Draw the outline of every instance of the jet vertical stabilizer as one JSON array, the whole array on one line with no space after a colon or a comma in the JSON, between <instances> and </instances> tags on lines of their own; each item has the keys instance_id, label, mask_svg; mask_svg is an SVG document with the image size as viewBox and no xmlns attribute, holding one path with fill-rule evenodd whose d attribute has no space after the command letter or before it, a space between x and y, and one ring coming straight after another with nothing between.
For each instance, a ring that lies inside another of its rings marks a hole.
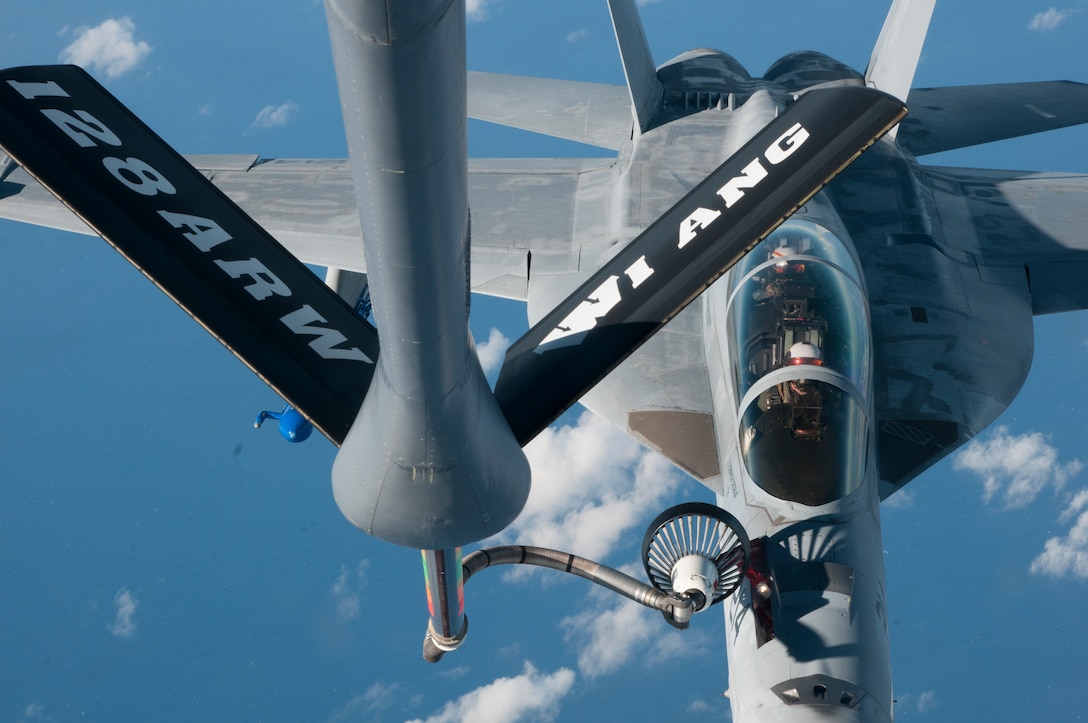
<instances>
[{"instance_id":1,"label":"jet vertical stabilizer","mask_svg":"<svg viewBox=\"0 0 1088 723\"><path fill-rule=\"evenodd\" d=\"M333 466L333 488L337 503L350 522L382 540L420 549L451 549L497 533L514 519L525 503L529 487L529 466L498 408L477 359L467 323L469 310L465 37L464 0L403 0L396 3L368 0L327 0L326 6L360 218L374 315L380 338L385 340L370 390Z\"/></svg>"},{"instance_id":2,"label":"jet vertical stabilizer","mask_svg":"<svg viewBox=\"0 0 1088 723\"><path fill-rule=\"evenodd\" d=\"M895 0L890 9L875 46L865 74L867 84L905 101L909 94L936 0Z\"/></svg>"},{"instance_id":3,"label":"jet vertical stabilizer","mask_svg":"<svg viewBox=\"0 0 1088 723\"><path fill-rule=\"evenodd\" d=\"M634 0L609 0L609 8L625 74L630 92L635 123L641 132L648 131L661 106L663 95L663 87L657 77L656 69Z\"/></svg>"}]
</instances>

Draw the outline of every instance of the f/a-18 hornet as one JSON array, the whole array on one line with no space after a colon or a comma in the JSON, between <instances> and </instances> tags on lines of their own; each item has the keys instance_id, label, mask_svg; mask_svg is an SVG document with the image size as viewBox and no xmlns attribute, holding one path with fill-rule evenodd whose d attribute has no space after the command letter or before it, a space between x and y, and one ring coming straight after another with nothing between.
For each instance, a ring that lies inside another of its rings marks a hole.
<instances>
[{"instance_id":1,"label":"f/a-18 hornet","mask_svg":"<svg viewBox=\"0 0 1088 723\"><path fill-rule=\"evenodd\" d=\"M423 655L435 662L466 639L464 581L488 565L522 562L573 571L659 610L674 627L723 600L734 720L891 721L892 693L879 503L995 420L1012 400L1031 366L1033 315L1088 308L1083 210L1088 177L936 167L919 164L922 155L1088 122L1088 85L1064 82L911 89L935 0L894 0L864 73L815 51L790 53L756 77L723 51L693 49L657 67L632 0L608 0L627 87L466 72L464 0L325 0L350 162L178 155L82 70L71 66L16 67L0 74L0 217L102 236L282 396L288 405L274 416L287 439L300 442L314 427L339 447L331 473L336 503L350 522L376 538L423 551L430 615ZM641 549L650 585L569 553L521 546L460 552L510 525L524 507L531 481L523 446L578 400L712 489L717 505L690 503L666 511L650 524ZM468 160L466 138L468 116L615 150L614 159ZM467 325L471 291L526 301L530 330L510 348L493 390L481 369ZM329 268L322 282L302 262Z\"/></svg>"}]
</instances>

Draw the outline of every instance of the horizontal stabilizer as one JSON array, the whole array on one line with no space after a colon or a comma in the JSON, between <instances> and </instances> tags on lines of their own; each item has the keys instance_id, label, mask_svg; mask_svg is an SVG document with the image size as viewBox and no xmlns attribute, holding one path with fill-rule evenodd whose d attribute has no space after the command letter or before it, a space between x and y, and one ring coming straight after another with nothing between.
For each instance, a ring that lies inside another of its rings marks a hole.
<instances>
[{"instance_id":1,"label":"horizontal stabilizer","mask_svg":"<svg viewBox=\"0 0 1088 723\"><path fill-rule=\"evenodd\" d=\"M650 337L900 119L907 110L894 97L858 86L811 91L794 103L510 347L496 386L496 397L519 443L524 445Z\"/></svg>"},{"instance_id":2,"label":"horizontal stabilizer","mask_svg":"<svg viewBox=\"0 0 1088 723\"><path fill-rule=\"evenodd\" d=\"M628 90L621 86L584 82L549 79L469 71L468 76L468 115L472 118L617 151L631 137L632 122Z\"/></svg>"},{"instance_id":3,"label":"horizontal stabilizer","mask_svg":"<svg viewBox=\"0 0 1088 723\"><path fill-rule=\"evenodd\" d=\"M0 71L0 146L90 226L334 442L339 443L347 433L369 386L378 352L377 332L228 198L81 69L74 66L40 66Z\"/></svg>"},{"instance_id":4,"label":"horizontal stabilizer","mask_svg":"<svg viewBox=\"0 0 1088 723\"><path fill-rule=\"evenodd\" d=\"M1088 122L1088 84L1065 81L1038 82L917 89L912 90L908 99L911 114L900 126L898 139L901 146L917 156L944 151L1061 128Z\"/></svg>"}]
</instances>

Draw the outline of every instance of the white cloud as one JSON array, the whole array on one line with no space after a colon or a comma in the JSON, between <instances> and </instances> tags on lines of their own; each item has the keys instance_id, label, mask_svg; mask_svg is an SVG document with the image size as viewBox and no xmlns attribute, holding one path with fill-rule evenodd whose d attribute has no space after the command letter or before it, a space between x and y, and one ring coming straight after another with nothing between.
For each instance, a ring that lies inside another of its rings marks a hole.
<instances>
[{"instance_id":1,"label":"white cloud","mask_svg":"<svg viewBox=\"0 0 1088 723\"><path fill-rule=\"evenodd\" d=\"M1059 10L1054 7L1050 7L1047 11L1035 15L1028 24L1028 28L1032 30L1043 31L1049 31L1055 29L1064 22L1073 11L1071 10Z\"/></svg>"},{"instance_id":2,"label":"white cloud","mask_svg":"<svg viewBox=\"0 0 1088 723\"><path fill-rule=\"evenodd\" d=\"M589 33L587 28L584 27L566 34L566 40L571 43L575 43L584 40L588 37Z\"/></svg>"},{"instance_id":3,"label":"white cloud","mask_svg":"<svg viewBox=\"0 0 1088 723\"><path fill-rule=\"evenodd\" d=\"M396 699L395 693L399 688L399 684L395 683L390 684L378 683L373 683L362 696L362 699L366 704L370 710L377 710L386 709L392 706Z\"/></svg>"},{"instance_id":4,"label":"white cloud","mask_svg":"<svg viewBox=\"0 0 1088 723\"><path fill-rule=\"evenodd\" d=\"M1088 488L1078 492L1073 498L1059 517L1059 522L1067 522L1075 516L1088 505Z\"/></svg>"},{"instance_id":5,"label":"white cloud","mask_svg":"<svg viewBox=\"0 0 1088 723\"><path fill-rule=\"evenodd\" d=\"M1007 428L999 425L986 441L974 440L954 458L954 469L970 471L983 478L984 489L983 500L988 503L1000 496L1006 509L1020 508L1030 504L1046 486L1061 488L1068 479L1081 471L1085 465L1078 459L1064 464L1059 463L1057 450L1048 444L1044 435L1037 432L1014 436L1009 434Z\"/></svg>"},{"instance_id":6,"label":"white cloud","mask_svg":"<svg viewBox=\"0 0 1088 723\"><path fill-rule=\"evenodd\" d=\"M525 450L532 469L532 490L525 508L515 523L500 536L501 540L565 550L601 562L611 553L624 533L636 526L645 524L658 512L681 479L681 474L662 458L644 448L591 413L585 412L574 426L545 429Z\"/></svg>"},{"instance_id":7,"label":"white cloud","mask_svg":"<svg viewBox=\"0 0 1088 723\"><path fill-rule=\"evenodd\" d=\"M466 19L470 22L481 21L486 15L486 9L492 0L466 0Z\"/></svg>"},{"instance_id":8,"label":"white cloud","mask_svg":"<svg viewBox=\"0 0 1088 723\"><path fill-rule=\"evenodd\" d=\"M910 713L914 711L924 715L935 708L937 704L935 691L926 691L917 696L909 693L897 695L895 705L896 712L903 712Z\"/></svg>"},{"instance_id":9,"label":"white cloud","mask_svg":"<svg viewBox=\"0 0 1088 723\"><path fill-rule=\"evenodd\" d=\"M493 327L490 331L489 337L487 341L477 345L476 351L485 374L488 374L497 368L502 361L511 341L498 329Z\"/></svg>"},{"instance_id":10,"label":"white cloud","mask_svg":"<svg viewBox=\"0 0 1088 723\"><path fill-rule=\"evenodd\" d=\"M365 584L369 562L364 559L356 567L355 572L349 572L346 566L341 566L340 573L332 587L331 592L335 604L338 617L342 620L351 620L359 616L360 610L360 595Z\"/></svg>"},{"instance_id":11,"label":"white cloud","mask_svg":"<svg viewBox=\"0 0 1088 723\"><path fill-rule=\"evenodd\" d=\"M591 679L616 672L636 657L647 671L651 671L657 666L672 664L675 660L683 658L693 664L696 659L711 654L711 648L690 635L669 626L657 612L598 586L592 586L587 595L588 604L582 610L563 619L560 623L566 642L578 651L577 665L579 673ZM642 581L645 575L641 560L617 567L620 571Z\"/></svg>"},{"instance_id":12,"label":"white cloud","mask_svg":"<svg viewBox=\"0 0 1088 723\"><path fill-rule=\"evenodd\" d=\"M1054 537L1047 540L1043 551L1031 562L1030 571L1035 574L1053 577L1061 577L1068 575L1082 579L1088 579L1088 511L1081 513L1073 527L1064 538Z\"/></svg>"},{"instance_id":13,"label":"white cloud","mask_svg":"<svg viewBox=\"0 0 1088 723\"><path fill-rule=\"evenodd\" d=\"M250 128L264 129L281 126L285 125L298 109L297 105L290 101L288 101L277 106L271 105L266 106L261 109L252 123Z\"/></svg>"},{"instance_id":14,"label":"white cloud","mask_svg":"<svg viewBox=\"0 0 1088 723\"><path fill-rule=\"evenodd\" d=\"M454 680L462 678L470 672L470 668L466 666L456 666L451 668L445 668L438 674L442 677Z\"/></svg>"},{"instance_id":15,"label":"white cloud","mask_svg":"<svg viewBox=\"0 0 1088 723\"><path fill-rule=\"evenodd\" d=\"M32 721L40 721L53 720L53 718L47 716L45 712L45 708L43 704L39 702L33 702L24 709L23 716L21 720L24 723L29 723Z\"/></svg>"},{"instance_id":16,"label":"white cloud","mask_svg":"<svg viewBox=\"0 0 1088 723\"><path fill-rule=\"evenodd\" d=\"M121 587L113 598L117 608L114 620L109 627L110 632L115 636L128 638L135 634L137 627L135 616L138 600L126 587Z\"/></svg>"},{"instance_id":17,"label":"white cloud","mask_svg":"<svg viewBox=\"0 0 1088 723\"><path fill-rule=\"evenodd\" d=\"M93 28L83 27L76 30L76 36L72 43L62 50L60 56L61 62L75 64L90 70L104 73L107 78L114 78L132 70L149 55L152 49L147 42L134 40L135 24L129 16L116 19L108 19Z\"/></svg>"},{"instance_id":18,"label":"white cloud","mask_svg":"<svg viewBox=\"0 0 1088 723\"><path fill-rule=\"evenodd\" d=\"M362 694L356 695L346 704L341 708L333 712L329 719L331 723L337 723L360 720L363 715L391 708L398 699L397 694L400 687L398 683L387 684L380 682L375 682Z\"/></svg>"},{"instance_id":19,"label":"white cloud","mask_svg":"<svg viewBox=\"0 0 1088 723\"><path fill-rule=\"evenodd\" d=\"M530 662L525 662L522 673L512 678L504 677L469 692L457 699L446 704L439 712L423 721L417 720L412 723L452 723L464 721L475 723L513 723L524 720L551 721L558 717L561 700L570 692L576 677L574 672L566 668L561 668L549 675L540 674Z\"/></svg>"},{"instance_id":20,"label":"white cloud","mask_svg":"<svg viewBox=\"0 0 1088 723\"><path fill-rule=\"evenodd\" d=\"M908 508L914 506L915 495L914 491L906 488L901 488L880 503L882 507L898 509Z\"/></svg>"},{"instance_id":21,"label":"white cloud","mask_svg":"<svg viewBox=\"0 0 1088 723\"><path fill-rule=\"evenodd\" d=\"M722 711L703 700L697 699L692 701L686 709L688 713L699 715L703 715L717 713Z\"/></svg>"},{"instance_id":22,"label":"white cloud","mask_svg":"<svg viewBox=\"0 0 1088 723\"><path fill-rule=\"evenodd\" d=\"M649 648L646 644L664 622L659 619L655 620L653 611L627 599L622 599L611 608L591 608L564 619L561 623L566 632L566 639L579 645L578 668L581 673L592 678L613 672L626 663L636 651L641 652Z\"/></svg>"}]
</instances>

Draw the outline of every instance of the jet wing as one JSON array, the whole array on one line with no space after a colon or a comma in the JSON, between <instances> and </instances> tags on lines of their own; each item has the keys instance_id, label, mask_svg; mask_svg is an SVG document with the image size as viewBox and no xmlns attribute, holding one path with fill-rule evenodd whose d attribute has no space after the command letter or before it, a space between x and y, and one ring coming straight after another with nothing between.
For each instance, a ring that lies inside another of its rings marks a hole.
<instances>
[{"instance_id":1,"label":"jet wing","mask_svg":"<svg viewBox=\"0 0 1088 723\"><path fill-rule=\"evenodd\" d=\"M1083 210L1088 204L1088 175L921 167L922 182L930 189L941 235L885 233L878 227L854 239L863 243L876 355L876 410L882 499L993 423L1017 394L1030 367L1033 350L1032 315L1088 308L1088 242L1083 233ZM849 218L852 201L843 195Z\"/></svg>"},{"instance_id":2,"label":"jet wing","mask_svg":"<svg viewBox=\"0 0 1088 723\"><path fill-rule=\"evenodd\" d=\"M587 207L599 208L607 188L605 181L615 160L610 159L470 159L469 164L469 200L472 245L471 252L472 287L474 292L526 301L528 275L559 274L578 270L581 262L581 247L574 239L581 237L600 238L609 236L603 229L585 228L586 224L602 224L605 215L578 211Z\"/></svg>"},{"instance_id":3,"label":"jet wing","mask_svg":"<svg viewBox=\"0 0 1088 723\"><path fill-rule=\"evenodd\" d=\"M469 71L468 76L468 117L618 151L623 143L630 140L632 132L631 102L627 87L594 83L529 77Z\"/></svg>"},{"instance_id":4,"label":"jet wing","mask_svg":"<svg viewBox=\"0 0 1088 723\"><path fill-rule=\"evenodd\" d=\"M713 395L706 360L702 329L703 305L700 296L581 398L581 404L656 451L711 489L720 491L720 467L712 404Z\"/></svg>"},{"instance_id":5,"label":"jet wing","mask_svg":"<svg viewBox=\"0 0 1088 723\"><path fill-rule=\"evenodd\" d=\"M340 160L258 160L257 155L188 155L184 158L211 180L299 259L312 264L364 272L359 220L356 210L353 184L347 162ZM0 161L0 218L90 235L97 235L12 160Z\"/></svg>"},{"instance_id":6,"label":"jet wing","mask_svg":"<svg viewBox=\"0 0 1088 723\"><path fill-rule=\"evenodd\" d=\"M472 224L472 283L475 292L525 301L528 273L561 273L578 269L580 253L572 241L578 204L586 202L589 194L600 194L600 184L584 183L615 163L608 159L487 159L469 161L469 195ZM185 156L193 164L292 253L305 263L365 273L360 227L350 170L346 161L331 159L292 159L260 160L255 156ZM11 160L0 155L0 217L88 235L95 233Z\"/></svg>"},{"instance_id":7,"label":"jet wing","mask_svg":"<svg viewBox=\"0 0 1088 723\"><path fill-rule=\"evenodd\" d=\"M30 224L83 234L96 235L84 222L57 200L52 194L39 184L11 158L0 151L0 218L24 222Z\"/></svg>"},{"instance_id":8,"label":"jet wing","mask_svg":"<svg viewBox=\"0 0 1088 723\"><path fill-rule=\"evenodd\" d=\"M982 252L978 263L982 275L997 275L1012 271L1027 274L1031 296L1032 312L1036 315L1084 309L1088 308L1088 239L1084 232L1084 210L1088 205L1088 175L928 167L924 170L936 184L957 184L965 196Z\"/></svg>"}]
</instances>

